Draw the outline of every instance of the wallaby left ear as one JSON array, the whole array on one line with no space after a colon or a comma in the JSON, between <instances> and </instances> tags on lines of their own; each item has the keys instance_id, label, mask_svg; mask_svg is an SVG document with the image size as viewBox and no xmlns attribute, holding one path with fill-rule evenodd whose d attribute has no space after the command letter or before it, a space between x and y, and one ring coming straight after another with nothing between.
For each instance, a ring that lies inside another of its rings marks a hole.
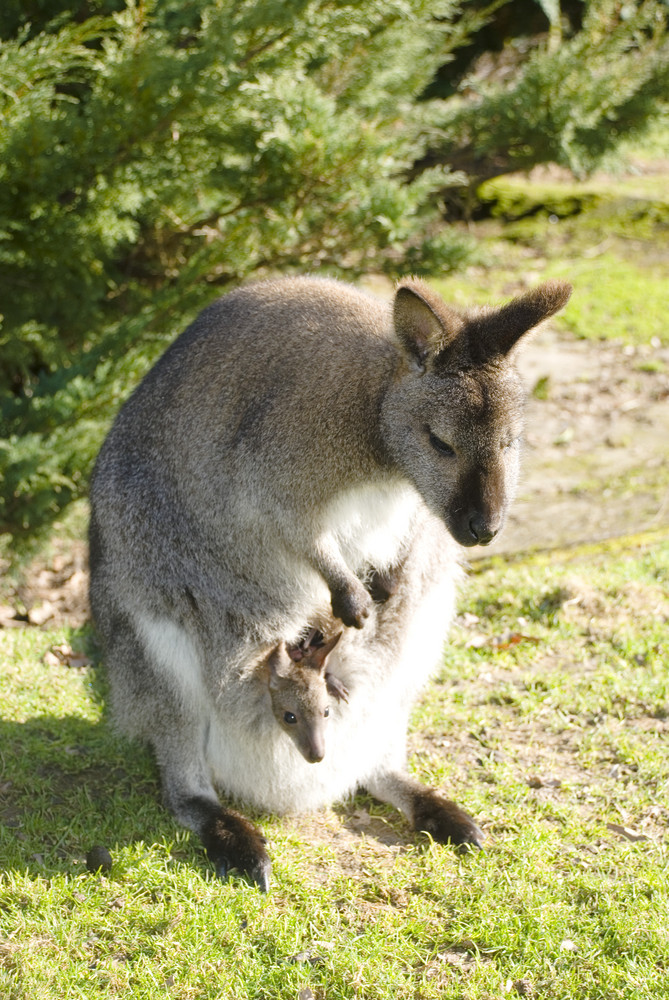
<instances>
[{"instance_id":1,"label":"wallaby left ear","mask_svg":"<svg viewBox=\"0 0 669 1000\"><path fill-rule=\"evenodd\" d=\"M396 333L407 354L421 370L425 370L429 356L438 353L457 336L465 324L461 315L449 307L420 280L408 278L403 280L397 289L394 302L393 316Z\"/></svg>"},{"instance_id":2,"label":"wallaby left ear","mask_svg":"<svg viewBox=\"0 0 669 1000\"><path fill-rule=\"evenodd\" d=\"M470 329L489 355L506 355L522 336L545 319L559 311L568 301L573 288L568 282L559 280L550 280L530 291L515 298L506 305L482 314L472 322Z\"/></svg>"},{"instance_id":3,"label":"wallaby left ear","mask_svg":"<svg viewBox=\"0 0 669 1000\"><path fill-rule=\"evenodd\" d=\"M329 640L322 645L311 648L304 659L309 662L302 664L318 670L324 670L326 661L329 655L341 638L342 632L340 631Z\"/></svg>"},{"instance_id":4,"label":"wallaby left ear","mask_svg":"<svg viewBox=\"0 0 669 1000\"><path fill-rule=\"evenodd\" d=\"M289 677L293 669L293 665L284 642L280 642L273 650L267 659L266 664L270 686L274 686L282 678Z\"/></svg>"}]
</instances>

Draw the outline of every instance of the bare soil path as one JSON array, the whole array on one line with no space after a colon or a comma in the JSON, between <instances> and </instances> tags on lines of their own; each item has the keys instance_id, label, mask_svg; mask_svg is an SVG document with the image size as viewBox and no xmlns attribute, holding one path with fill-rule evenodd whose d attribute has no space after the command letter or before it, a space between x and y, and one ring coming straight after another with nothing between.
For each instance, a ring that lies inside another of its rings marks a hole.
<instances>
[{"instance_id":1,"label":"bare soil path","mask_svg":"<svg viewBox=\"0 0 669 1000\"><path fill-rule=\"evenodd\" d=\"M638 532L659 529L669 525L669 348L656 346L632 347L604 341L574 340L546 324L524 348L519 363L530 392L526 417L525 449L519 493L502 536L486 549L475 552L480 556L570 546Z\"/></svg>"}]
</instances>

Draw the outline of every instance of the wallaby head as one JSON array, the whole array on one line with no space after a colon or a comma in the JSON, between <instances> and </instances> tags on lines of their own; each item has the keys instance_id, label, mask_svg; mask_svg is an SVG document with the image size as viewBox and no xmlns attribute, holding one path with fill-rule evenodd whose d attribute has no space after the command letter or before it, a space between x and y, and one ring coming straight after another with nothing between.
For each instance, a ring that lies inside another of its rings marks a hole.
<instances>
[{"instance_id":1,"label":"wallaby head","mask_svg":"<svg viewBox=\"0 0 669 1000\"><path fill-rule=\"evenodd\" d=\"M273 714L281 727L289 736L305 759L311 763L321 762L325 754L325 739L326 725L330 712L330 696L326 679L326 664L329 654L339 640L341 632L322 645L308 648L297 662L291 658L284 642L279 643L267 660L268 681Z\"/></svg>"},{"instance_id":2,"label":"wallaby head","mask_svg":"<svg viewBox=\"0 0 669 1000\"><path fill-rule=\"evenodd\" d=\"M523 396L521 383L514 364L514 349L523 335L566 304L572 289L567 282L550 281L500 307L462 312L447 305L421 281L409 278L399 284L394 303L394 327L404 358L382 407L382 438L392 461L410 478L432 511L443 520L456 541L465 546L489 543L500 530L517 482Z\"/></svg>"}]
</instances>

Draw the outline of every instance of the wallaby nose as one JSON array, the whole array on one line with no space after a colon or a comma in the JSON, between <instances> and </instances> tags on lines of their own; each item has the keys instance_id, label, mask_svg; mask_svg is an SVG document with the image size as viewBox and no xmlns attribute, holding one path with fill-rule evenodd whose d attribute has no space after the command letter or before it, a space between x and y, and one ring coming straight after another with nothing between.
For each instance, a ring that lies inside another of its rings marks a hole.
<instances>
[{"instance_id":1,"label":"wallaby nose","mask_svg":"<svg viewBox=\"0 0 669 1000\"><path fill-rule=\"evenodd\" d=\"M475 514L470 517L468 528L475 544L486 545L491 542L498 532L499 528L493 528L479 515Z\"/></svg>"},{"instance_id":2,"label":"wallaby nose","mask_svg":"<svg viewBox=\"0 0 669 1000\"><path fill-rule=\"evenodd\" d=\"M325 741L321 734L311 734L310 738L307 740L303 750L303 754L308 762L313 763L317 763L323 760L325 753Z\"/></svg>"}]
</instances>

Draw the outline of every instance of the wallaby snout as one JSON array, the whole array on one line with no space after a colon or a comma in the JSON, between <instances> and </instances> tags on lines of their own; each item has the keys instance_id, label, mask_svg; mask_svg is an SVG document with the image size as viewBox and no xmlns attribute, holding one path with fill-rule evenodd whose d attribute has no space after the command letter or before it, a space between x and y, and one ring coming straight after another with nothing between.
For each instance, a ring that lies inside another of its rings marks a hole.
<instances>
[{"instance_id":1,"label":"wallaby snout","mask_svg":"<svg viewBox=\"0 0 669 1000\"><path fill-rule=\"evenodd\" d=\"M453 512L448 520L449 529L456 540L464 546L487 545L497 536L504 523L509 496L516 478L515 457L510 454L499 459L498 463L491 472L483 473L477 469L464 478L456 501L453 505Z\"/></svg>"},{"instance_id":2,"label":"wallaby snout","mask_svg":"<svg viewBox=\"0 0 669 1000\"><path fill-rule=\"evenodd\" d=\"M469 516L468 526L469 532L474 544L483 545L489 544L496 536L501 526L501 517L499 516L493 520L487 519L479 512L474 512Z\"/></svg>"},{"instance_id":3,"label":"wallaby snout","mask_svg":"<svg viewBox=\"0 0 669 1000\"><path fill-rule=\"evenodd\" d=\"M504 510L499 510L492 514L487 514L479 510L471 509L466 509L459 515L451 516L448 521L448 526L451 534L460 545L467 547L490 544L498 534L504 523Z\"/></svg>"}]
</instances>

